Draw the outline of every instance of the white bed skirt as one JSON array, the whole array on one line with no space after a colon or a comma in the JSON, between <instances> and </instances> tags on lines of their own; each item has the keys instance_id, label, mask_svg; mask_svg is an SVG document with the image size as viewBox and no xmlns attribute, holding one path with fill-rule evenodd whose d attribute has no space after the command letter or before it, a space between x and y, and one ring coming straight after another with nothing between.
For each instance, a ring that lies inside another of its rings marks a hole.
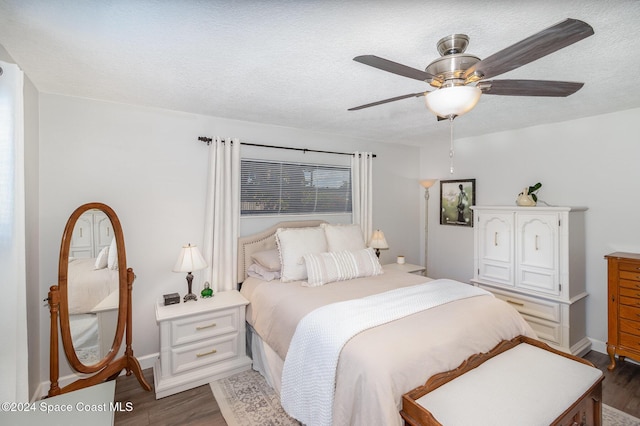
<instances>
[{"instance_id":1,"label":"white bed skirt","mask_svg":"<svg viewBox=\"0 0 640 426\"><path fill-rule=\"evenodd\" d=\"M281 385L281 381L284 362L272 348L261 339L259 335L255 332L251 326L247 325L247 334L250 335L251 348L251 352L253 360L253 369L261 374L265 378L267 382L276 392L280 397Z\"/></svg>"}]
</instances>

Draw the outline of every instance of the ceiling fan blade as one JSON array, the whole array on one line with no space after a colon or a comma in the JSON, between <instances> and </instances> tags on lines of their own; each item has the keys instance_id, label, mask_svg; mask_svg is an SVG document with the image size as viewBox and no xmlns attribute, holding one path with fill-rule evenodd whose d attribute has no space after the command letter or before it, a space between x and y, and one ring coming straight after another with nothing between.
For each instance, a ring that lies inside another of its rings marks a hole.
<instances>
[{"instance_id":1,"label":"ceiling fan blade","mask_svg":"<svg viewBox=\"0 0 640 426\"><path fill-rule=\"evenodd\" d=\"M414 93L395 97L367 104L362 105L348 109L348 111L353 111L362 109L383 104L391 102L408 98L415 97L425 96L426 92L420 92L418 93Z\"/></svg>"},{"instance_id":2,"label":"ceiling fan blade","mask_svg":"<svg viewBox=\"0 0 640 426\"><path fill-rule=\"evenodd\" d=\"M402 76L422 81L428 81L432 79L437 79L437 77L423 71L404 65L373 55L363 55L353 58L354 61L385 71L390 72Z\"/></svg>"},{"instance_id":3,"label":"ceiling fan blade","mask_svg":"<svg viewBox=\"0 0 640 426\"><path fill-rule=\"evenodd\" d=\"M576 82L533 80L500 80L484 81L477 83L477 87L481 89L483 94L492 95L523 96L563 97L568 96L576 92L583 87L584 83Z\"/></svg>"},{"instance_id":4,"label":"ceiling fan blade","mask_svg":"<svg viewBox=\"0 0 640 426\"><path fill-rule=\"evenodd\" d=\"M480 61L465 71L464 77L470 82L493 77L507 72L543 57L594 34L593 28L588 24L582 21L574 19L568 19L533 35L486 58Z\"/></svg>"}]
</instances>

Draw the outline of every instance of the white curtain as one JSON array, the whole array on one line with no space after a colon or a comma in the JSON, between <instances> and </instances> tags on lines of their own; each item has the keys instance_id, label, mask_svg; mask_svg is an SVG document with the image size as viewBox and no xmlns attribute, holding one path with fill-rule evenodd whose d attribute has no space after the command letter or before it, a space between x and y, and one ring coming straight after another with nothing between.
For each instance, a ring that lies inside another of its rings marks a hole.
<instances>
[{"instance_id":1,"label":"white curtain","mask_svg":"<svg viewBox=\"0 0 640 426\"><path fill-rule=\"evenodd\" d=\"M207 188L205 216L205 229L203 254L208 266L205 272L204 280L210 282L213 291L223 291L237 288L237 241L239 229L240 142L236 139L227 138L224 142L220 137L215 137L209 147L208 183Z\"/></svg>"},{"instance_id":2,"label":"white curtain","mask_svg":"<svg viewBox=\"0 0 640 426\"><path fill-rule=\"evenodd\" d=\"M0 77L0 283L2 283L2 296L0 300L0 332L3 342L0 352L0 402L28 402L28 359L26 302L25 231L24 155L24 137L23 74L17 65L0 61L0 66L3 71Z\"/></svg>"},{"instance_id":3,"label":"white curtain","mask_svg":"<svg viewBox=\"0 0 640 426\"><path fill-rule=\"evenodd\" d=\"M366 242L368 242L372 234L372 176L373 154L369 152L355 152L352 157L351 162L352 186L353 212L353 223L360 225Z\"/></svg>"}]
</instances>

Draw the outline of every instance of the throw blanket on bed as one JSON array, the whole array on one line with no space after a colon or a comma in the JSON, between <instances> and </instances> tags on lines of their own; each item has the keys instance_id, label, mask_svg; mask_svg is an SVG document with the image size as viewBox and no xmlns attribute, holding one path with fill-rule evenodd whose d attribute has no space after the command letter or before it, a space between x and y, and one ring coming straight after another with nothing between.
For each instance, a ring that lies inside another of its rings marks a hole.
<instances>
[{"instance_id":1,"label":"throw blanket on bed","mask_svg":"<svg viewBox=\"0 0 640 426\"><path fill-rule=\"evenodd\" d=\"M282 377L281 403L287 413L307 425L331 425L336 370L340 353L344 345L355 335L370 328L384 324L430 308L461 299L482 295L490 295L488 291L446 278L410 287L402 288L358 299L335 303L318 308L307 315L298 324L285 360Z\"/></svg>"}]
</instances>

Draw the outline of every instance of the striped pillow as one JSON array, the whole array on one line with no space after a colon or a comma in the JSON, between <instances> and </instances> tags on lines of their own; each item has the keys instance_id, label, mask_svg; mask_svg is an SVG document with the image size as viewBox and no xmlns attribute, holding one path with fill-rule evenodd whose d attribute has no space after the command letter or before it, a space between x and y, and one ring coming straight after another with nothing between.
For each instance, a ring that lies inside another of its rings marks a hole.
<instances>
[{"instance_id":1,"label":"striped pillow","mask_svg":"<svg viewBox=\"0 0 640 426\"><path fill-rule=\"evenodd\" d=\"M307 272L307 282L302 285L311 287L320 286L332 282L348 280L360 277L374 276L383 273L382 268L377 257L372 248L360 249L362 250L316 253L305 254L304 256Z\"/></svg>"}]
</instances>

